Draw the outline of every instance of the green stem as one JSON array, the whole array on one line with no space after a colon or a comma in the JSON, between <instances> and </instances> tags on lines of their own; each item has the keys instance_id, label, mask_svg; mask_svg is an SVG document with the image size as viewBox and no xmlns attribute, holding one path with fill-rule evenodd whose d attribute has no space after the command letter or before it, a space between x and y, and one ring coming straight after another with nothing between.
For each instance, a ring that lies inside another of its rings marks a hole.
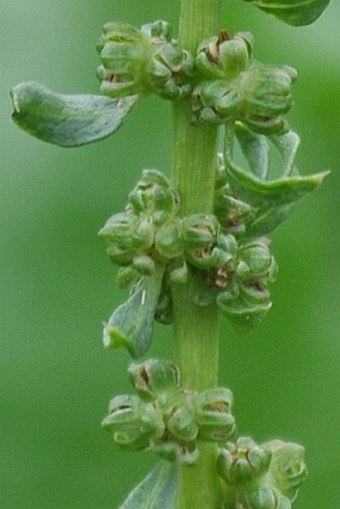
<instances>
[{"instance_id":1,"label":"green stem","mask_svg":"<svg viewBox=\"0 0 340 509\"><path fill-rule=\"evenodd\" d=\"M173 111L173 158L172 179L181 196L181 215L197 213L211 213L213 209L217 145L217 127L194 127L190 126L191 105L182 101L174 104ZM200 273L192 272L190 282L185 285L173 285L172 289L174 306L174 327L176 340L177 360L181 368L183 385L199 391L216 386L218 382L218 313L216 305L205 307L198 307L192 303L192 297L199 282ZM200 446L200 458L198 464L192 467L179 465L179 491L177 505L178 509L218 509L221 505L221 491L218 479L215 473L216 455L216 445L211 443ZM179 35L179 42L182 47L194 52L199 42L217 32L220 8L220 0L182 0Z\"/></svg>"}]
</instances>

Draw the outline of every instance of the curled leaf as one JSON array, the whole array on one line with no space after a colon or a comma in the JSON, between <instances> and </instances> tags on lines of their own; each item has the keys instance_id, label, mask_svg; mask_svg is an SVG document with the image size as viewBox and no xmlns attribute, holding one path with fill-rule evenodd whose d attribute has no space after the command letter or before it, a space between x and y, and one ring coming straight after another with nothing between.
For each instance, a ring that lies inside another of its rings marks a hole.
<instances>
[{"instance_id":1,"label":"curled leaf","mask_svg":"<svg viewBox=\"0 0 340 509\"><path fill-rule=\"evenodd\" d=\"M12 117L15 123L26 132L44 141L64 147L74 147L90 143L104 138L112 134L119 129L124 119L138 100L138 96L127 97L118 101L99 95L72 95L60 94L39 83L31 81L17 85L11 92L14 111Z\"/></svg>"},{"instance_id":2,"label":"curled leaf","mask_svg":"<svg viewBox=\"0 0 340 509\"><path fill-rule=\"evenodd\" d=\"M329 173L329 171L319 173L308 176L304 176L284 177L269 181L263 181L240 168L232 161L232 160L228 159L227 170L231 187L238 197L256 207L261 207L270 208L293 203L303 196L311 192L318 187Z\"/></svg>"},{"instance_id":3,"label":"curled leaf","mask_svg":"<svg viewBox=\"0 0 340 509\"><path fill-rule=\"evenodd\" d=\"M323 12L329 4L331 0L244 0L247 2L257 7L267 13L272 14L282 21L293 26L304 26L313 23Z\"/></svg>"},{"instance_id":4,"label":"curled leaf","mask_svg":"<svg viewBox=\"0 0 340 509\"><path fill-rule=\"evenodd\" d=\"M161 461L156 466L139 485L134 488L125 501L120 507L119 509L176 509L177 484L176 465L167 461Z\"/></svg>"}]
</instances>

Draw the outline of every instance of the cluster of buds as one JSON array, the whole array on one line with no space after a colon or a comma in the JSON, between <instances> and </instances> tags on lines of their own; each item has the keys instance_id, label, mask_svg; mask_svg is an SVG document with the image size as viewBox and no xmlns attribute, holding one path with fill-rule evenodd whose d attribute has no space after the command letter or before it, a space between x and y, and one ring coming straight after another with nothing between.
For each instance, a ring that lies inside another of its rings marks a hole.
<instances>
[{"instance_id":1,"label":"cluster of buds","mask_svg":"<svg viewBox=\"0 0 340 509\"><path fill-rule=\"evenodd\" d=\"M281 132L287 128L283 116L290 108L292 104L291 86L297 76L295 69L287 66L274 66L261 64L252 60L253 48L253 39L250 33L236 33L233 38L226 31L222 31L219 35L204 41L200 44L195 62L202 79L193 91L193 123L204 123L223 124L237 121L241 121L255 132L266 135Z\"/></svg>"},{"instance_id":2,"label":"cluster of buds","mask_svg":"<svg viewBox=\"0 0 340 509\"><path fill-rule=\"evenodd\" d=\"M180 228L177 216L179 205L179 195L165 176L156 170L144 170L141 178L129 196L128 203L124 212L113 215L99 232L99 236L108 244L107 252L114 263L123 266L129 265L142 275L152 274L155 262L163 263L178 258L183 252L182 242L180 240Z\"/></svg>"},{"instance_id":3,"label":"cluster of buds","mask_svg":"<svg viewBox=\"0 0 340 509\"><path fill-rule=\"evenodd\" d=\"M216 301L221 310L228 318L236 328L245 330L254 326L262 320L271 307L271 298L267 283L274 282L277 269L277 265L270 251L268 238L260 238L238 243L232 235L224 235L228 239L232 239L233 249L233 254L227 262L213 267L207 271L206 284L197 298L197 304L206 305Z\"/></svg>"},{"instance_id":4,"label":"cluster of buds","mask_svg":"<svg viewBox=\"0 0 340 509\"><path fill-rule=\"evenodd\" d=\"M150 302L154 308L151 312L147 304L143 308L148 316L164 323L171 322L171 301L169 288L170 282L183 283L187 281L189 265L205 272L206 285L201 294L197 296L197 303L205 305L216 301L226 316L236 325L253 326L265 316L271 305L268 283L275 279L276 265L270 252L268 239L262 238L251 240L238 239L212 214L195 214L182 218L178 217L179 205L179 195L166 177L156 170L144 170L141 178L134 190L130 193L128 203L124 212L113 215L98 233L108 244L107 251L112 261L121 267L117 278L122 287L134 287L136 296L130 298L133 308L139 305L142 294L155 295L153 299L143 299L146 304ZM162 270L162 278L157 278L157 291L146 291L145 283L139 284L141 278L148 278L152 283L152 277L160 266ZM111 325L116 336L116 313ZM137 317L140 321L140 310Z\"/></svg>"},{"instance_id":5,"label":"cluster of buds","mask_svg":"<svg viewBox=\"0 0 340 509\"><path fill-rule=\"evenodd\" d=\"M171 461L177 459L187 464L193 464L198 460L199 452L196 441L213 441L221 444L233 433L235 426L235 420L231 414L232 394L228 389L222 388L211 389L198 393L185 389L181 386L179 369L173 362L150 359L141 364L131 364L128 370L130 380L137 395L123 395L113 398L110 402L108 415L101 425L113 434L114 441L122 448L131 451L147 449L157 453L163 458Z\"/></svg>"},{"instance_id":6,"label":"cluster of buds","mask_svg":"<svg viewBox=\"0 0 340 509\"><path fill-rule=\"evenodd\" d=\"M153 23L145 25L139 29L126 23L113 22L105 24L97 48L100 55L101 63L97 72L98 77L101 82L101 91L106 95L113 98L118 98L140 94L156 93L165 98L173 100L189 95L191 91L190 78L193 73L193 60L190 54L179 47L177 41L171 38L170 29L168 22L160 20Z\"/></svg>"},{"instance_id":7,"label":"cluster of buds","mask_svg":"<svg viewBox=\"0 0 340 509\"><path fill-rule=\"evenodd\" d=\"M217 463L218 474L222 478L226 485L228 496L228 500L224 506L225 509L290 509L298 494L299 487L308 474L304 461L304 449L300 445L278 441L269 442L259 446L249 437L240 437L235 444L227 443L225 447L219 451Z\"/></svg>"}]
</instances>

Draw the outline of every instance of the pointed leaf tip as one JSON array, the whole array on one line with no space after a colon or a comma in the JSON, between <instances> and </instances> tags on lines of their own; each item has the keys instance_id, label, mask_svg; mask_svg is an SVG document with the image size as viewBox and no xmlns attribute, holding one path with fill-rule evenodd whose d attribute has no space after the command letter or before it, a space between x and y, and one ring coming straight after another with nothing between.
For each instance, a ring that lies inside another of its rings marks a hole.
<instances>
[{"instance_id":1,"label":"pointed leaf tip","mask_svg":"<svg viewBox=\"0 0 340 509\"><path fill-rule=\"evenodd\" d=\"M311 24L318 19L330 3L330 0L243 0L257 7L267 13L272 14L282 21L292 26L302 26Z\"/></svg>"},{"instance_id":2,"label":"pointed leaf tip","mask_svg":"<svg viewBox=\"0 0 340 509\"><path fill-rule=\"evenodd\" d=\"M167 461L162 461L156 465L156 466L139 485L134 488L128 497L120 508L121 509L176 509L177 478L175 464Z\"/></svg>"},{"instance_id":3,"label":"pointed leaf tip","mask_svg":"<svg viewBox=\"0 0 340 509\"><path fill-rule=\"evenodd\" d=\"M72 147L84 145L107 137L117 131L122 124L124 119L138 100L139 96L131 96L117 101L100 95L75 95L59 94L36 82L26 82L16 86L11 92L12 101L14 110L12 116L13 120L20 128L41 140L64 147Z\"/></svg>"}]
</instances>

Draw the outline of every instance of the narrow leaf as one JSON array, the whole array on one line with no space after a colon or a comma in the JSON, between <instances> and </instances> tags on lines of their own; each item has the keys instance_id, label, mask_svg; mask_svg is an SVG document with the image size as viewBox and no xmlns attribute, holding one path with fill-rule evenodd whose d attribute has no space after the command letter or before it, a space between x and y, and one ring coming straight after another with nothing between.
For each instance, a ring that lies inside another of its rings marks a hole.
<instances>
[{"instance_id":1,"label":"narrow leaf","mask_svg":"<svg viewBox=\"0 0 340 509\"><path fill-rule=\"evenodd\" d=\"M135 487L123 504L119 509L176 509L176 504L177 478L176 471L176 465L173 463L165 461L161 461L148 475L140 484Z\"/></svg>"},{"instance_id":2,"label":"narrow leaf","mask_svg":"<svg viewBox=\"0 0 340 509\"><path fill-rule=\"evenodd\" d=\"M323 12L329 4L331 0L244 0L259 8L267 13L272 14L282 21L293 26L301 26L313 23Z\"/></svg>"},{"instance_id":3,"label":"narrow leaf","mask_svg":"<svg viewBox=\"0 0 340 509\"><path fill-rule=\"evenodd\" d=\"M124 119L138 100L138 96L128 97L117 101L100 95L68 95L56 93L43 85L36 82L26 82L16 86L11 92L14 111L12 117L19 127L30 134L44 141L65 147L74 147L90 143L104 138L117 131L122 124Z\"/></svg>"},{"instance_id":4,"label":"narrow leaf","mask_svg":"<svg viewBox=\"0 0 340 509\"><path fill-rule=\"evenodd\" d=\"M155 315L160 294L164 269L157 267L152 275L143 277L133 290L128 300L121 305L115 310L104 328L103 339L104 346L114 348L123 347L127 348L132 357L136 358L141 356L146 352L150 345L152 340Z\"/></svg>"}]
</instances>

